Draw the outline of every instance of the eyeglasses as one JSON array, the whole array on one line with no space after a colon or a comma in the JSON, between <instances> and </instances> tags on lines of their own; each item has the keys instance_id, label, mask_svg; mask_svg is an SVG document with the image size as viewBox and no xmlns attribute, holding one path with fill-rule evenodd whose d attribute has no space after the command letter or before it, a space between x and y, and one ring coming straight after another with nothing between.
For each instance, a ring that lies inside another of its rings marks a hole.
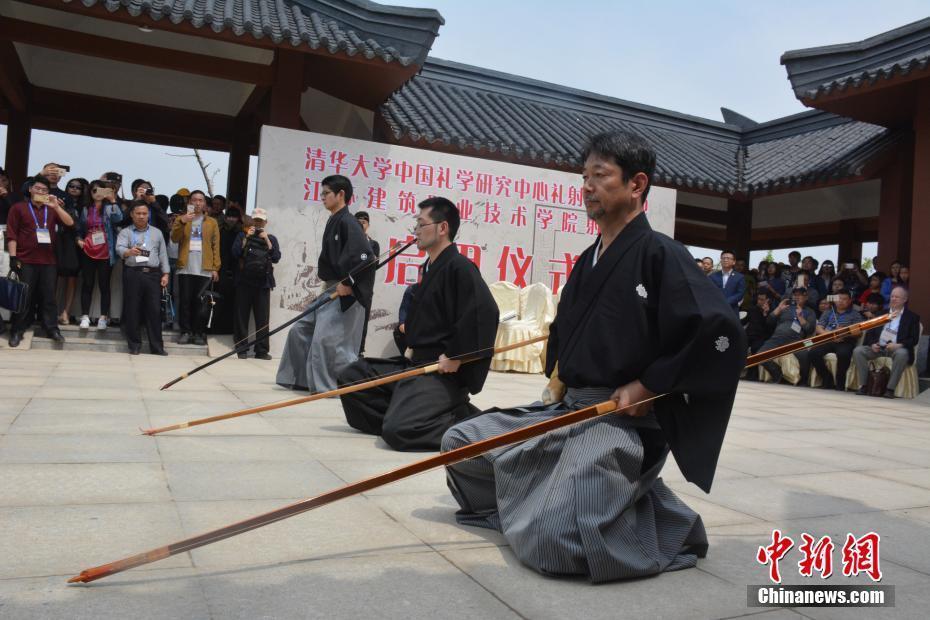
<instances>
[{"instance_id":1,"label":"eyeglasses","mask_svg":"<svg viewBox=\"0 0 930 620\"><path fill-rule=\"evenodd\" d=\"M327 197L325 196L335 193L330 190L327 189L327 190L322 191L320 195L322 197Z\"/></svg>"},{"instance_id":2,"label":"eyeglasses","mask_svg":"<svg viewBox=\"0 0 930 620\"><path fill-rule=\"evenodd\" d=\"M419 231L421 229L427 226L439 224L443 222L433 222L429 223L418 223L412 228L410 232L415 233Z\"/></svg>"},{"instance_id":3,"label":"eyeglasses","mask_svg":"<svg viewBox=\"0 0 930 620\"><path fill-rule=\"evenodd\" d=\"M40 187L34 185L31 189L32 192L39 194L48 194L49 192L48 188Z\"/></svg>"}]
</instances>

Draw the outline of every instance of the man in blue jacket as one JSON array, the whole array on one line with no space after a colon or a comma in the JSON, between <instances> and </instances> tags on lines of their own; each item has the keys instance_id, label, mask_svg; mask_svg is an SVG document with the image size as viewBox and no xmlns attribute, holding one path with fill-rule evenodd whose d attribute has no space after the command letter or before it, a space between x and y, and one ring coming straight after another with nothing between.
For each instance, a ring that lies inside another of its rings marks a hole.
<instances>
[{"instance_id":1,"label":"man in blue jacket","mask_svg":"<svg viewBox=\"0 0 930 620\"><path fill-rule=\"evenodd\" d=\"M735 260L735 256L733 252L729 250L724 250L721 254L720 260L721 270L710 274L709 277L714 284L723 291L725 297L728 304L738 313L745 291L746 283L743 275L734 270Z\"/></svg>"}]
</instances>

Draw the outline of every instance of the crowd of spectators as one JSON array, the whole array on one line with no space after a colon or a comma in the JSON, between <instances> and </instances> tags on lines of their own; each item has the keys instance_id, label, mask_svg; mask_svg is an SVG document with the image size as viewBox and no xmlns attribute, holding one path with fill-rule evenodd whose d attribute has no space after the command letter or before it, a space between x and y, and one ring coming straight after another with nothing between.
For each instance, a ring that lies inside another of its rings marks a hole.
<instances>
[{"instance_id":1,"label":"crowd of spectators","mask_svg":"<svg viewBox=\"0 0 930 620\"><path fill-rule=\"evenodd\" d=\"M26 331L38 322L37 334L64 343L61 326L75 324L81 331L119 326L133 355L141 350L140 325L146 326L150 353L165 355L161 330L179 325L178 343L206 344L207 322L211 333L236 333L239 341L249 335L249 317L254 313L256 331L267 330L268 296L274 284L271 266L281 258L275 237L267 232L268 213L246 215L242 197L207 196L203 191L180 188L171 195L157 193L152 183L143 179L133 180L126 195L121 174L108 171L91 181L72 175L68 166L52 162L19 184L0 168L0 230L3 234L0 269L4 275L27 284L25 310L10 317L9 326L0 319L0 334L9 331L9 346L18 347ZM122 307L118 318L111 316L111 284L113 277L122 277ZM254 348L257 358L269 359L267 337ZM97 316L90 316L95 290L99 297ZM248 263L249 273L243 276L242 264ZM78 312L74 313L76 295Z\"/></svg>"},{"instance_id":2,"label":"crowd of spectators","mask_svg":"<svg viewBox=\"0 0 930 620\"><path fill-rule=\"evenodd\" d=\"M710 257L695 258L696 265L718 286L745 326L751 354L761 352L892 312L895 318L882 329L871 330L862 337L850 337L796 353L800 369L799 386L809 386L811 368L821 380L821 388L845 391L847 370L853 365L858 379L858 394L865 394L869 363L879 357L889 357L891 369L884 396L891 399L906 367L913 363L920 332L919 317L907 308L909 277L909 267L899 261L892 262L888 273L875 270L869 274L857 260L843 260L838 271L832 260L822 261L792 250L786 264L764 260L752 270L730 250L721 252L718 270ZM773 361L762 365L775 383L784 380L781 365ZM824 357L832 352L836 357L835 376L829 369ZM747 371L747 380L759 380L758 368ZM876 256L871 264L879 264Z\"/></svg>"}]
</instances>

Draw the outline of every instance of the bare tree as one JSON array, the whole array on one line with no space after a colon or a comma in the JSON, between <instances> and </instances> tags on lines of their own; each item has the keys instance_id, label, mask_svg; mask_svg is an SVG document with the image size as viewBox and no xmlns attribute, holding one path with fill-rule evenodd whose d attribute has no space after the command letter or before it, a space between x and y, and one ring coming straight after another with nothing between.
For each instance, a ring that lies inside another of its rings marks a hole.
<instances>
[{"instance_id":1,"label":"bare tree","mask_svg":"<svg viewBox=\"0 0 930 620\"><path fill-rule=\"evenodd\" d=\"M217 166L212 172L208 171L213 164L210 162L205 163L200 153L199 149L193 149L193 154L177 154L167 153L165 154L174 157L191 157L195 158L200 168L206 184L207 185L208 193L211 197L215 195L214 186L214 181L220 170Z\"/></svg>"}]
</instances>

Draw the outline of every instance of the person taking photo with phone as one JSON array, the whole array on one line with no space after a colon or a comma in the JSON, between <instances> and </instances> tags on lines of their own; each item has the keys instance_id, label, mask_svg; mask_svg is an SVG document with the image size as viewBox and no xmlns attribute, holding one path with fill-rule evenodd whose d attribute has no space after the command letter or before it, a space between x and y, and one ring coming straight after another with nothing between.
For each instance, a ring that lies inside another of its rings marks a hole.
<instances>
[{"instance_id":1,"label":"person taking photo with phone","mask_svg":"<svg viewBox=\"0 0 930 620\"><path fill-rule=\"evenodd\" d=\"M206 320L200 309L200 298L211 282L218 282L221 263L219 229L215 219L205 215L205 211L207 204L204 192L197 190L191 192L186 214L176 217L171 232L171 239L178 244L178 316L181 332L178 343L206 345Z\"/></svg>"},{"instance_id":2,"label":"person taking photo with phone","mask_svg":"<svg viewBox=\"0 0 930 620\"><path fill-rule=\"evenodd\" d=\"M50 193L51 181L38 174L27 182L28 198L12 206L8 215L7 232L12 276L27 284L25 311L14 317L9 342L11 348L19 345L31 319L31 309L37 294L41 299L41 320L46 336L60 343L65 341L58 327L55 288L57 280L57 271L54 244L57 237L56 228L59 222L66 226L73 226L74 220L64 209L64 201Z\"/></svg>"}]
</instances>

